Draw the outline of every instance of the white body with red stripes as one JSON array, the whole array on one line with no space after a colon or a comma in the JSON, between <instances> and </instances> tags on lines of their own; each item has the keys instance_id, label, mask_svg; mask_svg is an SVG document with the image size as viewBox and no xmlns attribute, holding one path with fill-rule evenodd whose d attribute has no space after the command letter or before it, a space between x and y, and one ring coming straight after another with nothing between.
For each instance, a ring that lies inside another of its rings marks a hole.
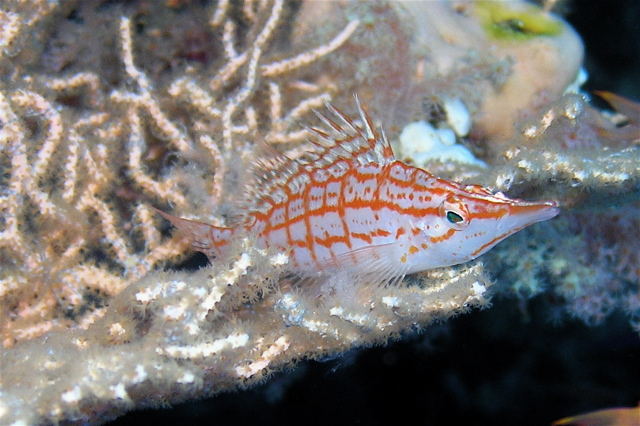
<instances>
[{"instance_id":1,"label":"white body with red stripes","mask_svg":"<svg viewBox=\"0 0 640 426\"><path fill-rule=\"evenodd\" d=\"M223 255L230 238L239 231L257 236L259 246L277 248L290 253L291 271L306 275L344 270L378 277L382 281L396 279L409 273L466 262L484 253L503 239L533 223L551 218L559 212L555 202L528 202L509 198L475 185L462 185L438 178L423 170L396 160L384 135L375 131L369 118L359 106L362 124L356 125L350 118L330 106L340 123L322 116L329 131L312 129L316 135L311 150L298 159L290 159L280 154L258 161L256 169L256 181L249 195L254 200L253 208L246 212L244 224L236 228L222 228L165 215L175 225L191 235L195 247L211 256Z\"/></svg>"}]
</instances>

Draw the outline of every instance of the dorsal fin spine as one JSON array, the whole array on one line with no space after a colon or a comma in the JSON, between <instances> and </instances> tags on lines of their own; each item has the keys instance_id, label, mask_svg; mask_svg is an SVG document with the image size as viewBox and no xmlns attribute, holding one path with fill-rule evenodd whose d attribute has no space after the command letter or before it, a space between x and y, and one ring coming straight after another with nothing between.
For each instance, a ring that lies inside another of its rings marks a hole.
<instances>
[{"instance_id":1,"label":"dorsal fin spine","mask_svg":"<svg viewBox=\"0 0 640 426\"><path fill-rule=\"evenodd\" d=\"M327 103L327 108L331 111L344 122L351 131L358 134L358 130L353 121L351 118L339 109L333 105L329 103Z\"/></svg>"},{"instance_id":2,"label":"dorsal fin spine","mask_svg":"<svg viewBox=\"0 0 640 426\"><path fill-rule=\"evenodd\" d=\"M258 158L254 163L254 187L247 192L247 205L253 205L256 211L271 210L275 191L285 188L287 193L294 194L303 192L308 184L312 175L318 170L324 170L335 176L341 176L346 168L362 165L376 164L383 166L396 160L384 132L378 133L374 128L373 122L356 96L356 104L360 119L355 120L331 104L326 104L329 115L315 111L316 115L325 125L321 128L309 128L310 137L307 151L299 154L297 158L290 158L274 149L262 149L260 153L266 154L267 158ZM275 196L275 201L280 201L281 196Z\"/></svg>"},{"instance_id":3,"label":"dorsal fin spine","mask_svg":"<svg viewBox=\"0 0 640 426\"><path fill-rule=\"evenodd\" d=\"M339 133L343 133L344 131L340 126L324 114L318 111L314 110L314 112L319 119L326 125L331 128L336 132Z\"/></svg>"},{"instance_id":4,"label":"dorsal fin spine","mask_svg":"<svg viewBox=\"0 0 640 426\"><path fill-rule=\"evenodd\" d=\"M373 125L370 118L361 104L357 95L354 95L358 111L364 126L367 134L367 138L371 140L371 139L376 140L376 134L374 130Z\"/></svg>"}]
</instances>

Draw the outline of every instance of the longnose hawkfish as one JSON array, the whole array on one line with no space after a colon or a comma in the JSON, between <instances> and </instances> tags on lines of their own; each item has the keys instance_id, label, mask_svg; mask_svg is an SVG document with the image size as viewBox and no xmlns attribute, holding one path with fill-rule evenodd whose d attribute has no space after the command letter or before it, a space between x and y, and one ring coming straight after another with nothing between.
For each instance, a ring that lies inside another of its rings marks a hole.
<instances>
[{"instance_id":1,"label":"longnose hawkfish","mask_svg":"<svg viewBox=\"0 0 640 426\"><path fill-rule=\"evenodd\" d=\"M310 149L295 160L277 152L256 162L254 187L248 196L252 204L237 227L221 227L160 213L175 226L190 237L194 248L212 258L225 255L232 239L239 234L255 236L258 247L278 249L289 253L289 269L300 276L315 276L344 270L355 277L368 276L379 282L399 281L407 274L434 268L464 263L480 256L505 238L534 223L555 217L559 210L555 201L531 202L510 198L477 185L465 185L438 178L426 171L397 160L383 130L377 130L368 115L356 100L360 118L357 122L331 105L326 105L333 116L318 114L327 129L311 128Z\"/></svg>"}]
</instances>

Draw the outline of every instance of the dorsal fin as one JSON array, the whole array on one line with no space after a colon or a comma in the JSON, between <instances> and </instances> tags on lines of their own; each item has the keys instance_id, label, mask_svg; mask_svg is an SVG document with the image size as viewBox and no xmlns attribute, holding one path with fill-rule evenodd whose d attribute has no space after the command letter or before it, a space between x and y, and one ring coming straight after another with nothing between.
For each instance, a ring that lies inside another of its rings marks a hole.
<instances>
[{"instance_id":1,"label":"dorsal fin","mask_svg":"<svg viewBox=\"0 0 640 426\"><path fill-rule=\"evenodd\" d=\"M377 164L382 166L395 161L394 153L383 131L377 132L371 119L356 96L355 98L360 120L359 123L329 103L325 105L331 115L315 112L326 127L322 128L309 128L310 137L305 151L296 158L290 158L269 146L260 145L253 166L254 180L247 190L247 203L259 211L270 208L274 204L280 204L287 196L302 192L309 180L309 175L315 171L336 165L342 160L347 160L351 164L358 165Z\"/></svg>"},{"instance_id":2,"label":"dorsal fin","mask_svg":"<svg viewBox=\"0 0 640 426\"><path fill-rule=\"evenodd\" d=\"M314 153L320 156L319 168L332 163L339 158L353 160L362 165L373 163L384 165L394 161L395 157L392 149L382 129L378 132L375 128L370 117L356 95L355 99L361 123L357 123L350 117L328 102L325 107L332 113L336 120L319 112L315 113L326 125L325 129L311 128L312 136L311 143L315 146ZM330 161L323 165L325 159Z\"/></svg>"}]
</instances>

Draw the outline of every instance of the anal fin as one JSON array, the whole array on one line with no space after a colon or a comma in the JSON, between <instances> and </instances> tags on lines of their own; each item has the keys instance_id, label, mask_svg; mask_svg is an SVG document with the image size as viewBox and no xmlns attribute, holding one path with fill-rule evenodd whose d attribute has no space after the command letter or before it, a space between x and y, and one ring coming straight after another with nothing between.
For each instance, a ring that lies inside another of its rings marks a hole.
<instances>
[{"instance_id":1,"label":"anal fin","mask_svg":"<svg viewBox=\"0 0 640 426\"><path fill-rule=\"evenodd\" d=\"M399 283L405 277L408 267L398 260L398 243L387 243L389 244L372 245L359 248L339 255L335 258L322 265L322 269L329 271L345 272L352 276L355 281L365 284L392 285Z\"/></svg>"}]
</instances>

